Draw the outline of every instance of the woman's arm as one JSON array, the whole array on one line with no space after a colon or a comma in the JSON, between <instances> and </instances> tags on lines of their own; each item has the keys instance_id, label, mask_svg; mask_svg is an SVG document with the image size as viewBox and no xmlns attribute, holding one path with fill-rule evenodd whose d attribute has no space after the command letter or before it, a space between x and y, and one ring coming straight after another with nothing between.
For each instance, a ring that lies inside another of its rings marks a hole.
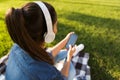
<instances>
[{"instance_id":1,"label":"woman's arm","mask_svg":"<svg viewBox=\"0 0 120 80\"><path fill-rule=\"evenodd\" d=\"M54 57L58 54L60 50L64 48L70 37L70 35L74 33L75 32L69 32L71 33L67 33L69 34L61 41L49 50L53 51L52 52L52 56Z\"/></svg>"},{"instance_id":2,"label":"woman's arm","mask_svg":"<svg viewBox=\"0 0 120 80\"><path fill-rule=\"evenodd\" d=\"M71 59L73 55L73 54L75 51L75 45L74 47L70 46L69 49L66 62L65 63L61 71L61 72L64 76L68 77L70 65Z\"/></svg>"}]
</instances>

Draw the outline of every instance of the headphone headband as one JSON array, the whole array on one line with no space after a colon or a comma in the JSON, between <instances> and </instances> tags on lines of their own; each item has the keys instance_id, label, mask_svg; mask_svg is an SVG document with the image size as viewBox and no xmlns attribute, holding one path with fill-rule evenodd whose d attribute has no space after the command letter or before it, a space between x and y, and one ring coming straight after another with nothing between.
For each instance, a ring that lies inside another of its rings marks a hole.
<instances>
[{"instance_id":1,"label":"headphone headband","mask_svg":"<svg viewBox=\"0 0 120 80\"><path fill-rule=\"evenodd\" d=\"M38 2L34 2L37 3L37 6L38 4L41 9L44 15L46 23L47 29L47 33L45 35L45 42L49 43L53 41L55 39L55 35L53 31L53 29L52 25L53 27L51 17L48 9L44 3L40 1Z\"/></svg>"}]
</instances>

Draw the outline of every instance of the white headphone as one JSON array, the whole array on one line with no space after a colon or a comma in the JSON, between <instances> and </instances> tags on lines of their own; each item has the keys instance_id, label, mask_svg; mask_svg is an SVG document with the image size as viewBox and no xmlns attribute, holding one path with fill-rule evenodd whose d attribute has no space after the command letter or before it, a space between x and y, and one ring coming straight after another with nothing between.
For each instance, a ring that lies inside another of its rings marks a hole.
<instances>
[{"instance_id":1,"label":"white headphone","mask_svg":"<svg viewBox=\"0 0 120 80\"><path fill-rule=\"evenodd\" d=\"M47 29L47 33L43 34L46 36L44 36L45 38L45 42L48 43L52 42L55 38L55 32L54 34L53 29L51 17L47 7L46 6L43 2L39 1L40 2L34 2L38 4L36 5L40 5L39 6L43 12L45 18Z\"/></svg>"}]
</instances>

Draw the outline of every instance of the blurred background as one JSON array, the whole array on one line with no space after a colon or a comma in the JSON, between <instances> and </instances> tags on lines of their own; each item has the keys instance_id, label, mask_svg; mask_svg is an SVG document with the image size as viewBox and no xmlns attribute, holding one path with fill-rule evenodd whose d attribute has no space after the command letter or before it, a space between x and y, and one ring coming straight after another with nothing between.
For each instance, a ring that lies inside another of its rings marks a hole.
<instances>
[{"instance_id":1,"label":"blurred background","mask_svg":"<svg viewBox=\"0 0 120 80\"><path fill-rule=\"evenodd\" d=\"M84 51L89 53L90 55L89 65L91 66L91 74L92 80L120 80L120 0L43 0L53 5L57 12L58 18L58 32L55 41L51 44L47 44L47 46L53 46L65 37L67 33L73 31L79 36L76 44L78 44L82 43L85 45L85 49ZM4 20L6 11L10 8L13 7L18 8L24 5L24 4L34 0L0 0L0 57L1 57L8 53L10 49L13 44L12 40L10 38L6 29L5 21Z\"/></svg>"}]
</instances>

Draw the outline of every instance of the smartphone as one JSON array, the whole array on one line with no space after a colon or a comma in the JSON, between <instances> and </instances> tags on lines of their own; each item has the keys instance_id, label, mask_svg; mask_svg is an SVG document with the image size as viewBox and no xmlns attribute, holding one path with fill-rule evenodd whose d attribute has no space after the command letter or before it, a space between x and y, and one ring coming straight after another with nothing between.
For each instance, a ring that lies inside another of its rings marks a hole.
<instances>
[{"instance_id":1,"label":"smartphone","mask_svg":"<svg viewBox=\"0 0 120 80\"><path fill-rule=\"evenodd\" d=\"M69 49L69 45L74 46L77 40L78 36L74 33L75 34L71 34L69 39L66 45L66 48Z\"/></svg>"}]
</instances>

